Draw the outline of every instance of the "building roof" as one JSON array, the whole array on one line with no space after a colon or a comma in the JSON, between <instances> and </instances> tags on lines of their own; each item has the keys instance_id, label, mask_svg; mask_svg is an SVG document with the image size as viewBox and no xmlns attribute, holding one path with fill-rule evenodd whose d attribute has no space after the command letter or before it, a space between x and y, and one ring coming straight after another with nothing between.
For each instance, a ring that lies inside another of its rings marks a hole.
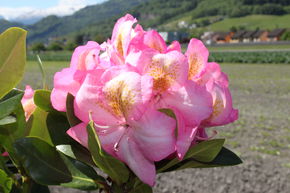
<instances>
[{"instance_id":1,"label":"building roof","mask_svg":"<svg viewBox=\"0 0 290 193\"><path fill-rule=\"evenodd\" d=\"M243 38L253 38L253 35L257 32L255 31L247 31L243 36Z\"/></svg>"},{"instance_id":2,"label":"building roof","mask_svg":"<svg viewBox=\"0 0 290 193\"><path fill-rule=\"evenodd\" d=\"M286 30L284 29L274 29L276 30L271 30L273 31L269 32L268 36L269 38L278 37L282 35Z\"/></svg>"},{"instance_id":3,"label":"building roof","mask_svg":"<svg viewBox=\"0 0 290 193\"><path fill-rule=\"evenodd\" d=\"M214 38L215 36L217 40L225 40L227 35L229 35L229 32L217 32L214 34Z\"/></svg>"},{"instance_id":4,"label":"building roof","mask_svg":"<svg viewBox=\"0 0 290 193\"><path fill-rule=\"evenodd\" d=\"M238 39L243 37L243 35L247 32L243 30L241 31L239 31L235 32L233 36L232 35L232 39Z\"/></svg>"},{"instance_id":5,"label":"building roof","mask_svg":"<svg viewBox=\"0 0 290 193\"><path fill-rule=\"evenodd\" d=\"M263 30L260 30L256 31L256 32L253 36L253 38L258 38L264 33L268 31Z\"/></svg>"}]
</instances>

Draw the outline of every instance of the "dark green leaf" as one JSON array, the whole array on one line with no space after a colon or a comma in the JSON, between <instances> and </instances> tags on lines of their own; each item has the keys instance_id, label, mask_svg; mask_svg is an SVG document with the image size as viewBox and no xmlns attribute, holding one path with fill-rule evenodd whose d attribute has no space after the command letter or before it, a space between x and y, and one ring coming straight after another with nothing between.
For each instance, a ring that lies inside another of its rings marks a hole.
<instances>
[{"instance_id":1,"label":"dark green leaf","mask_svg":"<svg viewBox=\"0 0 290 193\"><path fill-rule=\"evenodd\" d=\"M17 140L14 145L15 151L19 158L23 166L34 181L40 184L51 185L59 185L86 190L93 190L99 188L98 184L104 183L106 181L100 176L98 176L94 169L83 163L79 161L72 159L61 153L44 141L38 138L32 137L28 137Z\"/></svg>"},{"instance_id":2,"label":"dark green leaf","mask_svg":"<svg viewBox=\"0 0 290 193\"><path fill-rule=\"evenodd\" d=\"M14 117L16 117L16 122L2 126L0 126L0 144L9 152L10 156L14 157L13 148L12 146L13 142L19 138L24 137L26 133L25 128L26 130L26 124L24 112L22 105L20 101L19 100L12 113L10 114Z\"/></svg>"},{"instance_id":3,"label":"dark green leaf","mask_svg":"<svg viewBox=\"0 0 290 193\"><path fill-rule=\"evenodd\" d=\"M223 146L221 150L219 153L215 158L213 161L207 163L198 161L192 158L187 159L179 163L166 171L166 172L171 171L184 169L189 168L204 168L217 167L221 167L237 165L242 163L242 160L234 153L228 149L224 147Z\"/></svg>"},{"instance_id":4,"label":"dark green leaf","mask_svg":"<svg viewBox=\"0 0 290 193\"><path fill-rule=\"evenodd\" d=\"M66 112L67 118L69 122L69 123L71 126L72 127L79 124L80 123L82 122L75 116L74 111L74 96L72 94L68 93L66 101Z\"/></svg>"},{"instance_id":5,"label":"dark green leaf","mask_svg":"<svg viewBox=\"0 0 290 193\"><path fill-rule=\"evenodd\" d=\"M4 97L0 102L0 119L1 119L9 115L13 112L14 112L17 107L18 109L19 104L21 104L21 100L23 96L23 93L18 93L16 94L14 90L13 92ZM17 95L12 95L15 94Z\"/></svg>"},{"instance_id":6,"label":"dark green leaf","mask_svg":"<svg viewBox=\"0 0 290 193\"><path fill-rule=\"evenodd\" d=\"M69 145L58 145L56 146L57 150L70 157L77 160L81 161L90 165L94 165L94 163L91 156L90 152L84 147L78 143L77 142L73 142Z\"/></svg>"},{"instance_id":7,"label":"dark green leaf","mask_svg":"<svg viewBox=\"0 0 290 193\"><path fill-rule=\"evenodd\" d=\"M224 144L224 139L214 139L212 140L204 141L195 145L190 148L184 158L185 159L192 158L199 161L204 162L209 162L213 160L217 155L221 149L223 144ZM158 165L157 170L158 172L162 172L167 170L177 164L180 163L180 159L179 161L178 158L173 158L175 159L170 160L165 163L162 163Z\"/></svg>"},{"instance_id":8,"label":"dark green leaf","mask_svg":"<svg viewBox=\"0 0 290 193\"><path fill-rule=\"evenodd\" d=\"M48 186L38 184L34 182L32 185L31 192L29 193L50 193L50 191L48 187Z\"/></svg>"},{"instance_id":9,"label":"dark green leaf","mask_svg":"<svg viewBox=\"0 0 290 193\"><path fill-rule=\"evenodd\" d=\"M70 127L69 122L68 124L67 118L59 114L51 113L49 113L46 120L46 124L53 143L53 144L57 145L64 144L68 144L73 141L66 133L66 132Z\"/></svg>"},{"instance_id":10,"label":"dark green leaf","mask_svg":"<svg viewBox=\"0 0 290 193\"><path fill-rule=\"evenodd\" d=\"M153 193L153 190L151 186L150 188L150 186L146 184L141 184L143 185L140 185L133 190L132 193Z\"/></svg>"},{"instance_id":11,"label":"dark green leaf","mask_svg":"<svg viewBox=\"0 0 290 193\"><path fill-rule=\"evenodd\" d=\"M148 186L150 185L145 184L138 179L137 179L135 183L132 191L129 192L132 193L153 193L153 191L152 187Z\"/></svg>"},{"instance_id":12,"label":"dark green leaf","mask_svg":"<svg viewBox=\"0 0 290 193\"><path fill-rule=\"evenodd\" d=\"M124 163L111 156L104 151L102 150L100 142L97 134L94 128L94 124L92 121L88 124L87 128L88 134L88 139L89 149L93 157L93 159L96 165L102 170L110 176L112 180L116 182L119 185L123 183L128 182L127 181L129 177L129 171L127 167L126 167Z\"/></svg>"},{"instance_id":13,"label":"dark green leaf","mask_svg":"<svg viewBox=\"0 0 290 193\"><path fill-rule=\"evenodd\" d=\"M0 51L1 49L0 56L0 100L4 96L18 84L21 80L23 76L26 60L26 36L27 32L22 29L13 27L15 28L10 28L1 34L0 35Z\"/></svg>"},{"instance_id":14,"label":"dark green leaf","mask_svg":"<svg viewBox=\"0 0 290 193\"><path fill-rule=\"evenodd\" d=\"M12 187L13 180L9 177L8 176L4 171L0 169L0 192L3 193L9 193Z\"/></svg>"},{"instance_id":15,"label":"dark green leaf","mask_svg":"<svg viewBox=\"0 0 290 193\"><path fill-rule=\"evenodd\" d=\"M46 90L36 90L34 94L34 101L35 105L42 109L43 110L47 112L53 112L55 111L53 107L52 106L50 98L51 92L52 91Z\"/></svg>"}]
</instances>

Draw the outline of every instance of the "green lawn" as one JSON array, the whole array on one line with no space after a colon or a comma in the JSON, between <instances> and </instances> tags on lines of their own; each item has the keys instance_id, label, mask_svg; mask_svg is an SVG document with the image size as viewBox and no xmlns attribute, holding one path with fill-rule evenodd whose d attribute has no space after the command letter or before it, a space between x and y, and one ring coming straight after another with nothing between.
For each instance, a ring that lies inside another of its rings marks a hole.
<instances>
[{"instance_id":1,"label":"green lawn","mask_svg":"<svg viewBox=\"0 0 290 193\"><path fill-rule=\"evenodd\" d=\"M225 31L229 30L232 26L243 26L247 29L249 29L254 30L258 28L262 29L266 29L285 28L289 28L290 26L289 22L290 20L290 14L281 16L267 15L253 15L237 18L228 18L222 21L213 24L208 27L208 29L215 31Z\"/></svg>"}]
</instances>

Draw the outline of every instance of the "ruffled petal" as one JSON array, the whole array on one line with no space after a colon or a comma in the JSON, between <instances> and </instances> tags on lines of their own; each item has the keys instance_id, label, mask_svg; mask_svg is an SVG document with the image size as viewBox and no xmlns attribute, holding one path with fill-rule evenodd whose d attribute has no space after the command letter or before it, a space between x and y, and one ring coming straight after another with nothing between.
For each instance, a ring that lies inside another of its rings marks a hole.
<instances>
[{"instance_id":1,"label":"ruffled petal","mask_svg":"<svg viewBox=\"0 0 290 193\"><path fill-rule=\"evenodd\" d=\"M86 74L85 72L79 72L71 68L66 68L61 71L62 72L57 72L54 77L54 87L51 94L51 99L52 105L56 110L65 112L66 110L66 98L68 93L70 93L75 96L80 87L82 81Z\"/></svg>"},{"instance_id":2,"label":"ruffled petal","mask_svg":"<svg viewBox=\"0 0 290 193\"><path fill-rule=\"evenodd\" d=\"M219 84L215 83L211 91L213 98L213 111L210 117L203 122L202 125L207 126L215 126L224 125L233 122L238 119L238 110L234 109L233 110L232 102L232 98L230 92L228 88L222 85L217 85Z\"/></svg>"},{"instance_id":3,"label":"ruffled petal","mask_svg":"<svg viewBox=\"0 0 290 193\"><path fill-rule=\"evenodd\" d=\"M166 44L164 40L157 31L153 30L149 31L145 34L144 39L144 44L148 46L148 47L153 49L161 53L164 53L167 49L167 48Z\"/></svg>"},{"instance_id":4,"label":"ruffled petal","mask_svg":"<svg viewBox=\"0 0 290 193\"><path fill-rule=\"evenodd\" d=\"M102 73L100 72L96 72L93 74L88 74L80 89L75 98L74 107L75 113L78 118L84 122L87 123L89 122L89 115L91 112L92 118L96 123L97 123L101 125L117 125L120 121L117 117L113 115L111 111L107 106L107 105L104 100L104 96L102 92L102 87L100 79Z\"/></svg>"},{"instance_id":5,"label":"ruffled petal","mask_svg":"<svg viewBox=\"0 0 290 193\"><path fill-rule=\"evenodd\" d=\"M74 52L72 56L71 63L70 67L74 69L83 70L91 70L95 68L98 65L99 61L99 52L101 48L100 47L98 43L91 41L89 41L86 45L77 47Z\"/></svg>"},{"instance_id":6,"label":"ruffled petal","mask_svg":"<svg viewBox=\"0 0 290 193\"><path fill-rule=\"evenodd\" d=\"M178 88L183 85L186 81L187 80L188 68L188 64L185 56L182 54L176 51L172 51L165 54L157 54L153 56L151 64L147 66L147 69L145 70L147 74L153 77L154 81L153 83L154 85L153 87L154 91L161 93L169 89L169 88L174 89Z\"/></svg>"},{"instance_id":7,"label":"ruffled petal","mask_svg":"<svg viewBox=\"0 0 290 193\"><path fill-rule=\"evenodd\" d=\"M174 51L174 50L180 52L181 52L181 46L179 42L177 41L173 41L167 48L167 52Z\"/></svg>"},{"instance_id":8,"label":"ruffled petal","mask_svg":"<svg viewBox=\"0 0 290 193\"><path fill-rule=\"evenodd\" d=\"M67 132L68 135L85 147L88 148L88 134L86 129L86 125L85 123L81 123L77 125L74 125L76 126L70 128Z\"/></svg>"},{"instance_id":9,"label":"ruffled petal","mask_svg":"<svg viewBox=\"0 0 290 193\"><path fill-rule=\"evenodd\" d=\"M103 89L104 95L109 106L115 116L122 117L126 118L128 120L133 119L138 120L142 115L146 108L146 105L149 101L151 99L153 82L152 77L148 76L141 76L134 72L125 72L107 82Z\"/></svg>"},{"instance_id":10,"label":"ruffled petal","mask_svg":"<svg viewBox=\"0 0 290 193\"><path fill-rule=\"evenodd\" d=\"M195 78L200 76L203 72L205 70L208 59L209 53L207 49L201 41L197 39L191 39L190 44L189 42L188 48L185 55L186 55L188 59L189 67L188 79L191 80Z\"/></svg>"},{"instance_id":11,"label":"ruffled petal","mask_svg":"<svg viewBox=\"0 0 290 193\"><path fill-rule=\"evenodd\" d=\"M126 14L126 15L118 20L114 27L112 35L112 42L115 48L121 56L126 56L129 43L132 38L133 32L133 27L132 29L133 24L137 22L137 21L132 15L128 14Z\"/></svg>"},{"instance_id":12,"label":"ruffled petal","mask_svg":"<svg viewBox=\"0 0 290 193\"><path fill-rule=\"evenodd\" d=\"M147 184L153 187L155 183L156 171L155 167L154 162L147 159L139 148L138 144L133 140L131 139L129 134L125 136L124 136L120 142L118 151L116 153L120 159L124 161L134 173L138 176L140 180Z\"/></svg>"},{"instance_id":13,"label":"ruffled petal","mask_svg":"<svg viewBox=\"0 0 290 193\"><path fill-rule=\"evenodd\" d=\"M176 121L172 118L162 113L151 108L148 109L141 119L136 122L129 123L132 127L132 135L136 143L146 158L152 161L159 161L163 159L175 151L175 133L174 133L176 126Z\"/></svg>"},{"instance_id":14,"label":"ruffled petal","mask_svg":"<svg viewBox=\"0 0 290 193\"><path fill-rule=\"evenodd\" d=\"M212 99L211 95L204 86L201 86L192 81L189 80L183 87L176 91L172 92L162 95L161 101L169 108L176 109L181 113L185 121L185 125L193 128L198 126L202 120L206 119L211 115L212 111Z\"/></svg>"}]
</instances>

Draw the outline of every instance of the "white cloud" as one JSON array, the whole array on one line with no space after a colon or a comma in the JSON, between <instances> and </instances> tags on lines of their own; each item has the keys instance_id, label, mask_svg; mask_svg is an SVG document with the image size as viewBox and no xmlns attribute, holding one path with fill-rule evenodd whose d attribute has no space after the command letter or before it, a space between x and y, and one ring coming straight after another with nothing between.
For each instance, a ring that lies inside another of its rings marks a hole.
<instances>
[{"instance_id":1,"label":"white cloud","mask_svg":"<svg viewBox=\"0 0 290 193\"><path fill-rule=\"evenodd\" d=\"M58 4L56 6L43 9L39 9L31 7L9 8L11 7L0 7L0 16L3 16L6 20L13 21L18 21L26 23L32 23L40 19L49 15L54 15L61 16L70 15L84 7L88 5L99 3L103 2L105 0L59 0Z\"/></svg>"}]
</instances>

